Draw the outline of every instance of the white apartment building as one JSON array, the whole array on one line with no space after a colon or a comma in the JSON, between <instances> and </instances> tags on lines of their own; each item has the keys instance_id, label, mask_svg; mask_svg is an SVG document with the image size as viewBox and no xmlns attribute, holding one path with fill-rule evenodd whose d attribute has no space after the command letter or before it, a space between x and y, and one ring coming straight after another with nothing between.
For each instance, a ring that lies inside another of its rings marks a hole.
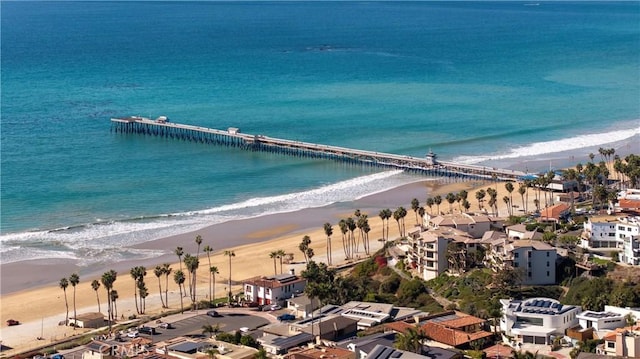
<instances>
[{"instance_id":1,"label":"white apartment building","mask_svg":"<svg viewBox=\"0 0 640 359\"><path fill-rule=\"evenodd\" d=\"M448 269L448 263L446 257L447 247L451 240L431 231L421 233L421 236L414 241L414 246L408 259L412 261L412 265L418 270L424 280L428 280L433 279Z\"/></svg>"},{"instance_id":2,"label":"white apartment building","mask_svg":"<svg viewBox=\"0 0 640 359\"><path fill-rule=\"evenodd\" d=\"M640 265L640 217L628 217L624 218L619 218L616 227L616 239L622 241L622 249L619 255L619 260L620 262L632 265Z\"/></svg>"},{"instance_id":3,"label":"white apartment building","mask_svg":"<svg viewBox=\"0 0 640 359\"><path fill-rule=\"evenodd\" d=\"M531 298L524 300L520 300L500 299L503 315L500 322L500 327L503 333L512 338L511 345L522 344L531 344L550 345L555 337L563 337L567 329L574 327L578 324L577 314L581 312L581 306L563 305L557 300L546 298Z\"/></svg>"},{"instance_id":4,"label":"white apartment building","mask_svg":"<svg viewBox=\"0 0 640 359\"><path fill-rule=\"evenodd\" d=\"M519 240L497 239L484 244L488 245L488 249L485 255L485 264L496 272L508 268L512 268L520 271L521 277L520 277L522 285L540 285L555 284L556 278L556 267L557 253L556 248L546 243L535 240Z\"/></svg>"},{"instance_id":5,"label":"white apartment building","mask_svg":"<svg viewBox=\"0 0 640 359\"><path fill-rule=\"evenodd\" d=\"M616 237L616 227L617 219L610 217L590 217L587 222L584 223L584 228L579 244L582 248L589 249L604 249L619 250L622 246L623 242Z\"/></svg>"}]
</instances>

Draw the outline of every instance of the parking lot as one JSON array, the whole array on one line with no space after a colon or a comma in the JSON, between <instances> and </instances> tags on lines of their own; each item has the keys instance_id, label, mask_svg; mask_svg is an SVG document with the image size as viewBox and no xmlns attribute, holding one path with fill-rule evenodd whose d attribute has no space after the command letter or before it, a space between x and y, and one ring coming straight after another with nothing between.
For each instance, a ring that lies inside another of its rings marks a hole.
<instances>
[{"instance_id":1,"label":"parking lot","mask_svg":"<svg viewBox=\"0 0 640 359\"><path fill-rule=\"evenodd\" d=\"M172 324L173 329L164 329L157 327L159 324L148 325L156 327L157 333L153 335L140 334L140 336L152 339L155 342L161 341L180 336L186 336L190 335L197 336L203 336L202 331L202 327L207 324L214 326L218 325L221 332L234 332L244 327L248 328L252 330L268 324L272 321L258 313L234 311L232 312L226 312L220 311L220 317L212 317L208 316L204 313L177 320L174 315L174 321L164 320Z\"/></svg>"}]
</instances>

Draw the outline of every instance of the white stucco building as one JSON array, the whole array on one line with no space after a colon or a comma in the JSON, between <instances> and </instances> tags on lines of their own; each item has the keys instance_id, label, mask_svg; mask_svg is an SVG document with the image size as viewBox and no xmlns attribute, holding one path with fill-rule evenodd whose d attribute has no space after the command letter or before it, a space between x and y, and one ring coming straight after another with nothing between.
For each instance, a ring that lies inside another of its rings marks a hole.
<instances>
[{"instance_id":1,"label":"white stucco building","mask_svg":"<svg viewBox=\"0 0 640 359\"><path fill-rule=\"evenodd\" d=\"M296 276L292 271L291 273L265 277L255 277L247 280L243 283L245 300L263 305L275 304L284 305L286 300L297 294L303 293L306 286L306 279Z\"/></svg>"},{"instance_id":2,"label":"white stucco building","mask_svg":"<svg viewBox=\"0 0 640 359\"><path fill-rule=\"evenodd\" d=\"M617 218L606 216L608 217L590 217L587 222L584 223L584 229L580 241L580 247L587 249L603 249L620 250L623 242L616 237L616 228Z\"/></svg>"},{"instance_id":3,"label":"white stucco building","mask_svg":"<svg viewBox=\"0 0 640 359\"><path fill-rule=\"evenodd\" d=\"M512 268L520 271L520 280L523 285L540 285L555 284L556 278L556 266L557 252L556 248L546 243L535 240L519 240L498 239L484 243L489 247L485 256L485 264L496 272L508 268Z\"/></svg>"},{"instance_id":4,"label":"white stucco building","mask_svg":"<svg viewBox=\"0 0 640 359\"><path fill-rule=\"evenodd\" d=\"M512 345L520 343L550 345L555 337L563 337L567 329L574 327L578 324L577 314L581 312L581 306L563 305L556 300L547 298L531 298L524 300L518 300L500 299L503 315L500 322L500 327L503 333L512 338Z\"/></svg>"},{"instance_id":5,"label":"white stucco building","mask_svg":"<svg viewBox=\"0 0 640 359\"><path fill-rule=\"evenodd\" d=\"M577 315L580 326L584 329L592 328L597 331L608 329L612 329L624 327L626 323L625 316L618 313L606 311L602 312L598 312L587 310Z\"/></svg>"},{"instance_id":6,"label":"white stucco building","mask_svg":"<svg viewBox=\"0 0 640 359\"><path fill-rule=\"evenodd\" d=\"M619 255L620 262L632 265L640 265L640 217L627 217L625 218L619 218L616 227L616 239L622 242L622 249Z\"/></svg>"}]
</instances>

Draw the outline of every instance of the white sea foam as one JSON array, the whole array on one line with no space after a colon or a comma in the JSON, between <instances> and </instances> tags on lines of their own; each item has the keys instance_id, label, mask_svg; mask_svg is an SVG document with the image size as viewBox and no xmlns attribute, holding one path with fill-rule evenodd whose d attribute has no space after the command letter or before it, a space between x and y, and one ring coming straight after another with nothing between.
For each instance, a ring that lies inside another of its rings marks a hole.
<instances>
[{"instance_id":1,"label":"white sea foam","mask_svg":"<svg viewBox=\"0 0 640 359\"><path fill-rule=\"evenodd\" d=\"M39 258L64 258L77 260L79 265L89 265L100 262L150 258L164 254L164 251L133 250L131 246L156 239L197 230L207 226L232 220L255 217L270 214L290 212L302 209L325 206L333 203L353 200L415 181L415 177L403 174L402 170L394 170L359 177L323 186L305 191L273 196L253 198L240 202L197 211L158 215L151 218L142 218L119 221L99 222L82 226L60 228L49 231L38 231L4 234L0 236L3 263Z\"/></svg>"},{"instance_id":2,"label":"white sea foam","mask_svg":"<svg viewBox=\"0 0 640 359\"><path fill-rule=\"evenodd\" d=\"M501 153L476 156L460 156L453 159L453 162L472 164L492 160L512 159L535 156L574 150L584 148L600 146L625 140L640 134L640 127L636 128L621 130L616 130L604 133L600 133L586 134L564 139L532 143L528 145L514 148L505 153Z\"/></svg>"}]
</instances>

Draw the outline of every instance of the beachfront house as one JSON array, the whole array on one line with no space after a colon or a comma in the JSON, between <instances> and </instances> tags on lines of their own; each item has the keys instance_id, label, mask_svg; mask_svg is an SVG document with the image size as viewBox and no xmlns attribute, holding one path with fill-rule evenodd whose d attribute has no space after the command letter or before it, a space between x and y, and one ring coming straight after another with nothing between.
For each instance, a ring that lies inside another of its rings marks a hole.
<instances>
[{"instance_id":1,"label":"beachfront house","mask_svg":"<svg viewBox=\"0 0 640 359\"><path fill-rule=\"evenodd\" d=\"M504 335L510 339L510 345L515 346L521 344L530 344L551 345L555 337L564 337L567 330L578 325L578 320L577 316L581 311L581 306L563 305L557 300L546 298L530 298L525 300L500 299L503 315L500 322L500 327Z\"/></svg>"},{"instance_id":2,"label":"beachfront house","mask_svg":"<svg viewBox=\"0 0 640 359\"><path fill-rule=\"evenodd\" d=\"M640 265L640 217L626 217L624 218L619 218L616 227L616 239L622 242L622 249L619 255L620 262L631 265Z\"/></svg>"},{"instance_id":3,"label":"beachfront house","mask_svg":"<svg viewBox=\"0 0 640 359\"><path fill-rule=\"evenodd\" d=\"M243 284L245 300L262 305L272 305L276 304L284 306L286 300L291 298L298 294L303 293L307 282L304 278L297 276L292 269L289 273L282 274L271 276L260 276L248 279Z\"/></svg>"}]
</instances>

